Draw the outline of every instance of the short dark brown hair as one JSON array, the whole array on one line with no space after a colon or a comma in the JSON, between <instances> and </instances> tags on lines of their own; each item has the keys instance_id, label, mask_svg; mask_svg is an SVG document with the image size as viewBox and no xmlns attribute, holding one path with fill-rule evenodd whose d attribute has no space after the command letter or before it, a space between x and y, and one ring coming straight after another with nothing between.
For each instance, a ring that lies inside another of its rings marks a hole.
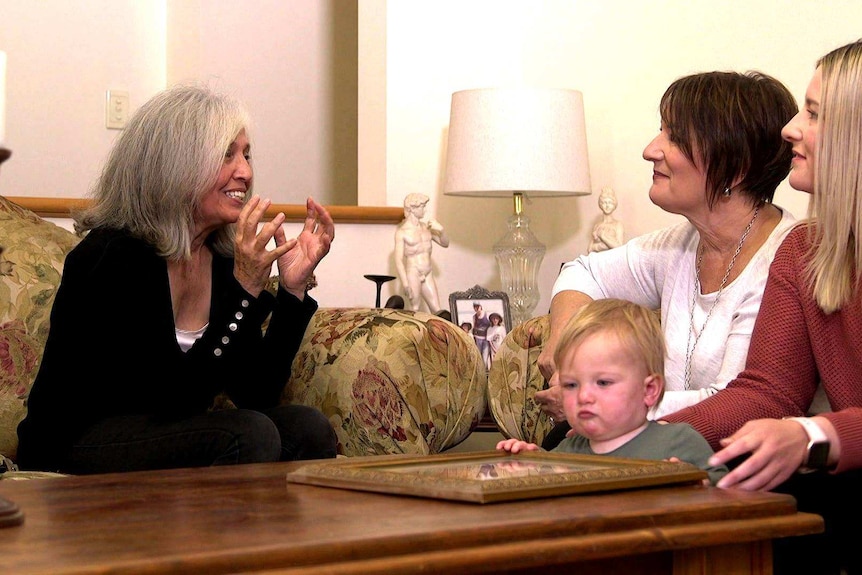
<instances>
[{"instance_id":1,"label":"short dark brown hair","mask_svg":"<svg viewBox=\"0 0 862 575\"><path fill-rule=\"evenodd\" d=\"M660 110L662 122L670 131L672 140L690 161L701 164L706 171L707 201L711 208L723 192L727 187L751 197L752 203L771 202L778 184L789 174L792 154L790 144L782 139L781 129L799 111L795 99L782 83L768 75L753 71L744 74L735 72L709 72L682 77L671 84L661 99Z\"/></svg>"}]
</instances>

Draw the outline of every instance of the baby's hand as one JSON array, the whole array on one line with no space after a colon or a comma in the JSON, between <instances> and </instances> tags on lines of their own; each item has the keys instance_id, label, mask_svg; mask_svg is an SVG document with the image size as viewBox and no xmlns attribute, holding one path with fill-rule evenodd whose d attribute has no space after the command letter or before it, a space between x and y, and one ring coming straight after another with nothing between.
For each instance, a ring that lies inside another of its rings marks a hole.
<instances>
[{"instance_id":1,"label":"baby's hand","mask_svg":"<svg viewBox=\"0 0 862 575\"><path fill-rule=\"evenodd\" d=\"M497 449L509 452L515 454L524 451L537 451L541 449L538 445L515 439L508 439L499 442L496 447Z\"/></svg>"}]
</instances>

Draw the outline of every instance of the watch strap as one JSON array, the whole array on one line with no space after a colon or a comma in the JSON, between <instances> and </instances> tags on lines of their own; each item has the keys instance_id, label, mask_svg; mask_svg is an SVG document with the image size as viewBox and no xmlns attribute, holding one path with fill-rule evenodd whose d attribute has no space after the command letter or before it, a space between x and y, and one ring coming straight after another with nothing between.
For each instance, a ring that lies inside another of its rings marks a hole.
<instances>
[{"instance_id":1,"label":"watch strap","mask_svg":"<svg viewBox=\"0 0 862 575\"><path fill-rule=\"evenodd\" d=\"M810 418L804 417L786 417L785 419L794 421L801 425L805 431L809 440L806 449L806 458L800 471L810 471L826 467L830 445L827 435L817 423Z\"/></svg>"}]
</instances>

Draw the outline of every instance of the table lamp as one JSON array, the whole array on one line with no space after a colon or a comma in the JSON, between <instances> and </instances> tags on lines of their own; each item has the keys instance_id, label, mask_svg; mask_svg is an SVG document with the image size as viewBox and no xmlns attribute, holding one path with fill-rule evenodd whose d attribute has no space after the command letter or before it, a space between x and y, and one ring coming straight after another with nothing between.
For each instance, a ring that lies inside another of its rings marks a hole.
<instances>
[{"instance_id":1,"label":"table lamp","mask_svg":"<svg viewBox=\"0 0 862 575\"><path fill-rule=\"evenodd\" d=\"M452 96L446 164L443 192L447 195L483 197L514 197L514 215L508 219L508 231L493 247L500 270L502 286L508 296L514 325L528 320L539 300L538 273L546 248L530 230L528 217L523 214L523 197L588 195L591 191L582 93L577 90L529 88L492 88L457 91Z\"/></svg>"}]
</instances>

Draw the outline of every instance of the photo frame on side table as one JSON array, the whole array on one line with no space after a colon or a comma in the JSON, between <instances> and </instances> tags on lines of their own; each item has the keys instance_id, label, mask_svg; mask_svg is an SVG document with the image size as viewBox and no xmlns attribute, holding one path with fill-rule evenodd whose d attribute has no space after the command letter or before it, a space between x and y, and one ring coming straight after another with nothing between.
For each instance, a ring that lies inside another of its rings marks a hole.
<instances>
[{"instance_id":1,"label":"photo frame on side table","mask_svg":"<svg viewBox=\"0 0 862 575\"><path fill-rule=\"evenodd\" d=\"M491 292L477 285L463 292L453 292L449 297L450 309L453 321L474 339L488 370L497 349L511 329L511 317L508 296L505 292Z\"/></svg>"}]
</instances>

